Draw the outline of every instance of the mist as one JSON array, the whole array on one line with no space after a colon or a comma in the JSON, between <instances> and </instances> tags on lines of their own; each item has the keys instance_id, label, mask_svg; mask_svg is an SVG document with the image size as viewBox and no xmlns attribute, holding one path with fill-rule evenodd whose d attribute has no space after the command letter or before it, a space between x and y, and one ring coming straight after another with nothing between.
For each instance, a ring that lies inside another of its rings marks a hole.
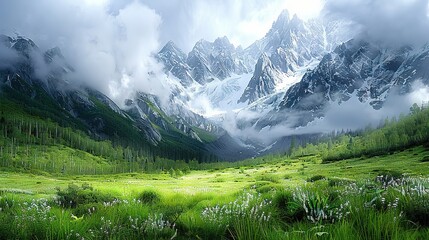
<instances>
[{"instance_id":1,"label":"mist","mask_svg":"<svg viewBox=\"0 0 429 240\"><path fill-rule=\"evenodd\" d=\"M268 146L283 137L296 135L311 134L323 134L345 130L354 131L366 128L368 126L375 128L379 126L386 118L397 118L401 115L408 115L411 106L415 103L419 105L429 102L429 87L420 82L413 83L411 92L407 94L400 94L394 90L391 91L384 103L382 108L378 110L374 109L368 102L360 102L357 97L353 97L347 101L342 103L332 102L325 108L325 112L322 117L316 118L306 125L297 128L296 126L304 112L296 111L289 111L281 113L288 119L278 125L268 126L258 130L255 126L240 127L240 122L257 119L255 113L248 111L241 111L237 114L227 114L222 125L231 135L244 141L250 140L264 146Z\"/></svg>"},{"instance_id":2,"label":"mist","mask_svg":"<svg viewBox=\"0 0 429 240\"><path fill-rule=\"evenodd\" d=\"M12 67L19 59L17 52L7 47L2 44L0 44L0 69L3 69Z\"/></svg>"},{"instance_id":3,"label":"mist","mask_svg":"<svg viewBox=\"0 0 429 240\"><path fill-rule=\"evenodd\" d=\"M0 24L0 31L11 36L22 35L31 39L44 51L57 46L60 48L68 64L72 66L75 71L67 77L70 83L92 87L106 94L120 106L123 106L125 99L133 97L136 91L141 91L157 95L163 100L167 100L171 90L163 82L165 78L163 71L163 66L158 63L153 56L159 49L159 27L162 21L161 17L153 10L138 1L132 1L119 10L115 16L108 11L109 1L51 1L47 0L35 1L18 0L10 2L0 1L0 13L3 20ZM47 70L43 64L36 64L38 77L45 75ZM2 58L11 54L1 54ZM36 63L41 63L36 58ZM21 12L26 14L15 14Z\"/></svg>"}]
</instances>

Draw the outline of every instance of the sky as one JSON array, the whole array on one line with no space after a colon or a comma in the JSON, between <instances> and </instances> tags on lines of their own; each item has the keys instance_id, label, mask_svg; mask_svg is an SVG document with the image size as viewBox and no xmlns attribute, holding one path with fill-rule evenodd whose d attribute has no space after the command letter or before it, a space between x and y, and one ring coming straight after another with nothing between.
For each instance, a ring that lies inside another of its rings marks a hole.
<instances>
[{"instance_id":1,"label":"sky","mask_svg":"<svg viewBox=\"0 0 429 240\"><path fill-rule=\"evenodd\" d=\"M84 83L96 88L107 95L120 105L137 90L158 95L166 99L171 91L165 82L162 68L153 57L168 41L173 40L184 52L189 52L197 41L201 39L212 41L219 37L227 36L235 45L247 46L264 36L283 9L304 19L314 18L320 14L330 17L354 22L354 27L374 40L393 44L413 42L429 39L428 0L269 0L100 0L39 0L35 1L21 0L0 0L0 32L12 36L17 34L32 38L43 51L56 46L61 48L65 57L76 70L75 81Z\"/></svg>"},{"instance_id":2,"label":"sky","mask_svg":"<svg viewBox=\"0 0 429 240\"><path fill-rule=\"evenodd\" d=\"M335 0L327 0L324 7L322 15L327 15L336 19L345 19L353 22L356 29L360 29L361 33L367 40L394 47L406 44L417 45L426 44L429 40L429 0Z\"/></svg>"},{"instance_id":3,"label":"sky","mask_svg":"<svg viewBox=\"0 0 429 240\"><path fill-rule=\"evenodd\" d=\"M39 0L35 1L21 0L0 0L0 33L12 36L21 35L32 39L43 51L58 46L69 63L76 71L72 82L80 82L95 88L107 95L121 107L125 99L130 98L136 90L157 95L166 102L171 90L160 65L153 57L168 41L172 40L186 52L191 50L195 42L203 38L212 41L219 37L226 36L236 45L247 46L259 38L263 37L282 10L288 8L292 14L296 13L305 18L310 18L318 14L322 6L320 0L275 0L271 1L259 0L204 0L96 0Z\"/></svg>"},{"instance_id":4,"label":"sky","mask_svg":"<svg viewBox=\"0 0 429 240\"><path fill-rule=\"evenodd\" d=\"M287 9L292 14L296 14L305 20L317 16L323 7L322 0L271 0L269 1L263 0L160 0L142 0L141 2L154 10L161 16L162 20L160 27L160 41L163 45L171 39L181 48L186 52L189 52L198 40L203 39L210 41L214 41L217 37L227 36L235 46L241 45L244 48L248 46L265 35L282 10ZM113 12L122 7L132 0L114 1L110 8Z\"/></svg>"},{"instance_id":5,"label":"sky","mask_svg":"<svg viewBox=\"0 0 429 240\"><path fill-rule=\"evenodd\" d=\"M136 90L157 95L166 103L171 92L161 65L154 59L154 54L160 50L165 43L171 40L186 52L190 51L195 43L201 39L212 41L219 37L227 36L235 45L247 46L264 36L280 13L285 9L303 19L309 19L321 15L325 17L352 22L353 27L360 35L373 42L390 45L421 44L429 41L429 0L254 0L60 0L0 0L0 32L11 36L22 35L32 39L43 50L58 46L69 63L77 71L71 77L73 81L91 86L104 93L121 106L126 98L131 98ZM0 60L6 57L13 58L13 54L0 48Z\"/></svg>"}]
</instances>

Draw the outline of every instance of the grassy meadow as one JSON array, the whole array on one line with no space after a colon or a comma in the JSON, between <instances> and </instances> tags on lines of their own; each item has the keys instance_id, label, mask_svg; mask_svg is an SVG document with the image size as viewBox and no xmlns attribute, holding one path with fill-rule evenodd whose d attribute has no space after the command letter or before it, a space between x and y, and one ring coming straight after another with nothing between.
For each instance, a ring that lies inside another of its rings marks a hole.
<instances>
[{"instance_id":1,"label":"grassy meadow","mask_svg":"<svg viewBox=\"0 0 429 240\"><path fill-rule=\"evenodd\" d=\"M427 239L429 235L429 163L425 158L429 153L429 149L422 146L370 158L363 157L323 164L319 155L291 158L277 156L264 163L236 167L189 171L185 173L168 170L155 173L129 173L98 175L75 175L5 171L0 172L0 239Z\"/></svg>"}]
</instances>

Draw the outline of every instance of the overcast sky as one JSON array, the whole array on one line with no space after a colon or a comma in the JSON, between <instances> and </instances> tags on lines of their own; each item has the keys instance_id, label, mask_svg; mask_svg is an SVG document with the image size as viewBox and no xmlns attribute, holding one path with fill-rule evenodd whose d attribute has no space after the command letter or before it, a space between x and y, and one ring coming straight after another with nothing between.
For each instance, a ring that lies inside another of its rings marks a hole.
<instances>
[{"instance_id":1,"label":"overcast sky","mask_svg":"<svg viewBox=\"0 0 429 240\"><path fill-rule=\"evenodd\" d=\"M316 16L322 8L321 0L269 0L172 0L68 0L39 0L35 1L21 0L0 0L0 32L11 33L16 32L36 39L42 35L49 39L53 35L62 35L66 30L61 28L73 28L96 27L100 20L98 16L104 12L110 15L116 16L128 5L136 1L148 8L160 19L157 36L161 45L172 39L180 47L187 52L191 50L195 42L203 38L212 41L218 37L227 36L236 45L247 46L264 35L269 29L272 23L283 9L287 9L293 14L297 13L300 17L307 19ZM144 20L151 21L153 16L149 15L135 19L136 24L141 24L139 31L148 31L144 27ZM74 27L73 24L80 24Z\"/></svg>"},{"instance_id":2,"label":"overcast sky","mask_svg":"<svg viewBox=\"0 0 429 240\"><path fill-rule=\"evenodd\" d=\"M172 40L186 52L190 51L196 41L203 38L212 42L217 37L227 36L235 45L247 46L259 38L263 37L282 10L286 9L304 19L308 19L317 16L320 12L326 16L353 21L369 38L381 42L402 43L424 42L429 39L428 0L260 0L60 0L0 0L0 33L11 35L19 34L33 39L40 48L44 50L57 46L61 48L65 57L80 75L76 77L106 94L121 105L122 100L137 90L162 96L167 96L169 92L168 84L163 83L162 68L152 56L168 41Z\"/></svg>"},{"instance_id":3,"label":"overcast sky","mask_svg":"<svg viewBox=\"0 0 429 240\"><path fill-rule=\"evenodd\" d=\"M317 15L323 6L319 0L294 0L203 0L46 0L0 0L0 32L11 36L20 35L30 38L43 50L59 46L67 60L76 70L75 80L84 82L106 94L120 105L137 90L168 98L170 90L163 75L162 68L152 56L167 42L172 40L186 52L191 50L195 42L203 38L212 41L218 37L227 36L236 45L247 46L259 38L263 37L282 10L287 8L292 14L296 13L306 19Z\"/></svg>"}]
</instances>

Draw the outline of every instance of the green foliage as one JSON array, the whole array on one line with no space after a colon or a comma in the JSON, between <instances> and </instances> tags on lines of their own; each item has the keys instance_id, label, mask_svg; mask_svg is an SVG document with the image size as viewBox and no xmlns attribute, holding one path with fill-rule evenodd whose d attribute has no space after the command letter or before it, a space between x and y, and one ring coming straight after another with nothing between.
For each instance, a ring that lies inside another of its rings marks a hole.
<instances>
[{"instance_id":1,"label":"green foliage","mask_svg":"<svg viewBox=\"0 0 429 240\"><path fill-rule=\"evenodd\" d=\"M152 190L148 190L144 191L139 195L137 199L141 201L141 203L145 204L149 204L150 205L158 203L161 199L160 195L156 192Z\"/></svg>"},{"instance_id":2,"label":"green foliage","mask_svg":"<svg viewBox=\"0 0 429 240\"><path fill-rule=\"evenodd\" d=\"M326 179L326 177L322 175L316 175L314 176L313 176L307 179L307 182L315 182L317 181Z\"/></svg>"},{"instance_id":3,"label":"green foliage","mask_svg":"<svg viewBox=\"0 0 429 240\"><path fill-rule=\"evenodd\" d=\"M277 210L278 216L281 220L288 223L300 221L304 220L306 215L305 210L302 205L298 204L294 199L292 191L282 190L284 191L277 191L273 198L273 203Z\"/></svg>"},{"instance_id":4,"label":"green foliage","mask_svg":"<svg viewBox=\"0 0 429 240\"><path fill-rule=\"evenodd\" d=\"M345 179L333 178L329 178L328 181L328 185L331 187L335 187L342 186L353 183L354 182L353 180Z\"/></svg>"},{"instance_id":5,"label":"green foliage","mask_svg":"<svg viewBox=\"0 0 429 240\"><path fill-rule=\"evenodd\" d=\"M423 158L419 161L424 162L429 162L429 155L427 155L423 156Z\"/></svg>"},{"instance_id":6,"label":"green foliage","mask_svg":"<svg viewBox=\"0 0 429 240\"><path fill-rule=\"evenodd\" d=\"M44 199L30 200L34 196L13 194L13 199L4 195L0 197L3 202L0 217L0 238L5 239L82 239L230 239L392 239L425 239L429 231L428 219L429 199L427 195L429 181L425 178L400 177L395 183L387 186L380 185L375 179L363 179L357 182L346 181L331 187L326 181L308 182L302 187L286 189L282 188L275 188L268 194L260 194L250 189L243 192L222 197L200 194L195 195L177 194L164 196L158 191L145 191L146 199L163 198L154 204L141 204L142 199L115 199L105 202L93 201L94 197L83 197L90 200L72 209ZM88 184L81 186L72 185L64 191L79 196L76 192L96 191ZM146 203L155 201L145 199Z\"/></svg>"},{"instance_id":7,"label":"green foliage","mask_svg":"<svg viewBox=\"0 0 429 240\"><path fill-rule=\"evenodd\" d=\"M429 139L429 125L427 124L429 121L429 108L425 107L420 107L415 103L411 108L411 114L405 117L401 117L399 120L393 119L389 121L388 118L380 129L363 131L354 136L350 135L343 135L336 139L334 146L330 149L326 148L322 151L323 155L323 161L328 162L364 156L374 156L392 153L392 152L427 143ZM319 143L320 147L324 146L326 143Z\"/></svg>"},{"instance_id":8,"label":"green foliage","mask_svg":"<svg viewBox=\"0 0 429 240\"><path fill-rule=\"evenodd\" d=\"M257 175L256 180L261 181L266 181L270 182L277 183L280 181L280 177L278 175L270 174L263 174L258 176Z\"/></svg>"},{"instance_id":9,"label":"green foliage","mask_svg":"<svg viewBox=\"0 0 429 240\"><path fill-rule=\"evenodd\" d=\"M57 188L57 200L59 204L63 207L71 208L75 208L79 206L94 203L100 203L113 201L115 199L112 196L93 189L90 185L84 184L80 187L74 184L69 184L68 188L62 190L59 188Z\"/></svg>"}]
</instances>

